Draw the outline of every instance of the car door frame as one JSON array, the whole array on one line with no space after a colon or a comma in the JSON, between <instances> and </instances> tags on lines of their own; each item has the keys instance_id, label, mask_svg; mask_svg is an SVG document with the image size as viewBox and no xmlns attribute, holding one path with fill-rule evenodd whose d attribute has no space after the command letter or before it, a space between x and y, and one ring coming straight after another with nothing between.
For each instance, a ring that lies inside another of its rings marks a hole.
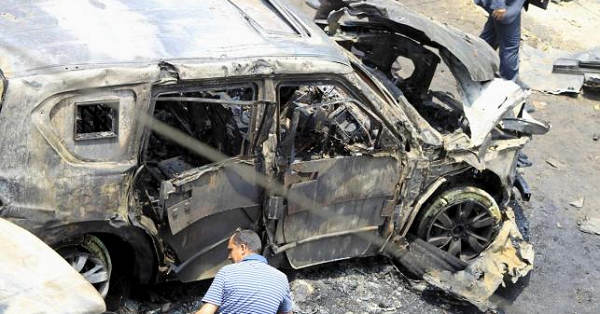
<instances>
[{"instance_id":1,"label":"car door frame","mask_svg":"<svg viewBox=\"0 0 600 314\"><path fill-rule=\"evenodd\" d=\"M256 228L260 221L263 201L263 188L255 184L254 179L248 176L260 175L260 162L254 153L261 144L257 142L262 127L261 120L269 105L264 102L264 81L260 78L242 78L217 80L201 80L168 85L157 85L153 87L151 104L148 113L153 116L157 97L165 92L216 89L254 84L256 93L249 130L249 142L240 154L220 161L214 161L193 169L192 176L197 176L188 182L182 182L178 187L181 193L193 192L194 187L184 187L214 173L220 178L230 182L241 182L247 187L253 186L254 190L248 192L253 199L243 207L231 209L189 217L195 210L193 203L183 198L168 208L163 208L160 214L160 221L156 221L157 235L168 248L165 253L171 261L169 266L180 281L187 282L212 278L221 267L229 263L227 259L227 241L236 228ZM140 165L144 165L143 154L148 148L148 142L152 130L145 128L140 153ZM173 223L175 212L183 218L187 215L189 221L179 225ZM173 193L172 188L161 183L161 193L166 192ZM216 197L231 198L230 193L221 193ZM210 185L216 181L208 178ZM239 166L247 168L240 170ZM231 185L224 187L231 189ZM228 217L223 216L225 211Z\"/></svg>"},{"instance_id":2,"label":"car door frame","mask_svg":"<svg viewBox=\"0 0 600 314\"><path fill-rule=\"evenodd\" d=\"M275 254L286 253L288 260L293 268L301 268L336 260L360 256L376 254L392 231L393 217L394 210L398 201L398 197L403 175L402 166L402 158L397 154L382 154L372 153L370 157L360 156L351 157L347 159L363 159L392 158L398 170L393 180L393 184L388 184L389 190L386 195L392 197L381 204L380 218L376 224L343 230L339 230L324 234L317 234L292 241L286 239L285 231L286 219L292 216L285 197L281 195L269 195L267 200L266 219L278 220L275 229L270 231ZM277 106L279 108L279 89L281 85L307 84L333 83L348 92L357 101L361 103L360 110L367 113L372 119L376 119L381 128L380 135L387 127L382 118L376 115L364 103L370 101L342 76L330 75L320 75L316 80L314 75L309 76L303 75L283 75L276 78L273 85ZM335 245L336 239L346 238L343 242L351 242L363 241L362 248L351 254L332 256L324 256L323 251ZM293 165L284 163L281 156L277 156L279 170L278 175L279 181L283 184L286 191L290 191L283 178L292 167L303 168L300 164ZM282 142L279 126L279 109L277 109L277 130L278 146ZM293 255L294 251L302 248L303 253ZM306 163L304 168L311 168ZM278 213L273 216L268 213ZM315 244L322 241L321 245ZM353 160L350 164L356 164ZM303 255L300 259L298 255Z\"/></svg>"}]
</instances>

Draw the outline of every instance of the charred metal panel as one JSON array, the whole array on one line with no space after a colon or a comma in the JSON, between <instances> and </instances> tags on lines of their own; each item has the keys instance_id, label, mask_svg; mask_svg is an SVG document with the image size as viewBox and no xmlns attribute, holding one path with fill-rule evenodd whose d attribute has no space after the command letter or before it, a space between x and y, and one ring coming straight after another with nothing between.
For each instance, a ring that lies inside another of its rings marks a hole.
<instances>
[{"instance_id":1,"label":"charred metal panel","mask_svg":"<svg viewBox=\"0 0 600 314\"><path fill-rule=\"evenodd\" d=\"M307 181L292 185L290 192L302 197L312 200L318 204L325 206L359 200L374 198L385 198L390 196L399 179L399 169L396 160L391 157L383 158L376 158L368 156L355 156L296 163L291 166L293 173L303 176L313 176L314 180ZM298 204L290 203L287 214L292 214L307 210Z\"/></svg>"},{"instance_id":2,"label":"charred metal panel","mask_svg":"<svg viewBox=\"0 0 600 314\"><path fill-rule=\"evenodd\" d=\"M354 234L362 232L367 228L381 225L385 219L382 215L387 214L384 210L394 198L394 192L400 176L401 170L399 162L391 157L351 156L296 163L291 166L292 174L285 179L293 182L304 178L304 182L292 183L289 192L322 206L318 208L306 208L300 204L289 203L284 223L283 233L286 243L297 243L286 251L292 267L299 268L334 260L364 255L370 245L369 241L359 239ZM368 232L374 232L370 228Z\"/></svg>"},{"instance_id":3,"label":"charred metal panel","mask_svg":"<svg viewBox=\"0 0 600 314\"><path fill-rule=\"evenodd\" d=\"M272 219L277 220L282 218L283 216L284 204L284 198L280 196L270 196L267 201L267 210L266 215L268 219Z\"/></svg>"},{"instance_id":4,"label":"charred metal panel","mask_svg":"<svg viewBox=\"0 0 600 314\"><path fill-rule=\"evenodd\" d=\"M177 178L168 181L164 181L161 185L161 201L167 212L171 232L175 234L199 220L205 217L228 210L253 207L261 205L261 188L255 183L254 176L255 170L253 165L236 162L216 167L211 165L190 171L192 173L185 173ZM251 173L253 177L242 177L239 172Z\"/></svg>"},{"instance_id":5,"label":"charred metal panel","mask_svg":"<svg viewBox=\"0 0 600 314\"><path fill-rule=\"evenodd\" d=\"M365 53L362 61L369 65L373 65L379 70L384 73L391 73L393 69L393 64L400 55L411 60L414 65L414 70L409 77L405 78L399 86L411 103L417 103L416 99L411 99L411 97L423 97L427 92L436 71L436 67L441 62L440 58L428 49L420 45L416 42L406 37L394 34L359 35L359 36L353 48L355 48Z\"/></svg>"},{"instance_id":6,"label":"charred metal panel","mask_svg":"<svg viewBox=\"0 0 600 314\"><path fill-rule=\"evenodd\" d=\"M290 242L299 241L317 235L323 235L331 233L357 229L364 227L380 225L385 220L381 217L382 209L386 202L386 196L367 199L355 200L350 200L343 203L334 204L310 211L305 211L298 213L289 213L285 220L285 224L284 233L286 242Z\"/></svg>"},{"instance_id":7,"label":"charred metal panel","mask_svg":"<svg viewBox=\"0 0 600 314\"><path fill-rule=\"evenodd\" d=\"M355 3L349 0L327 0L322 3L323 10L318 11L316 18L324 18L333 10L344 8L345 11L328 17L330 32L338 21L345 13L345 25L370 27L376 29L383 27L411 38L423 44L437 48L444 47L467 68L472 80L477 81L485 81L493 79L499 67L499 60L493 49L484 41L477 37L463 32L450 26L441 24L411 10L407 8L399 2L387 0L372 0Z\"/></svg>"},{"instance_id":8,"label":"charred metal panel","mask_svg":"<svg viewBox=\"0 0 600 314\"><path fill-rule=\"evenodd\" d=\"M348 234L340 236L326 238L302 244L291 250L287 251L287 255L291 265L295 269L297 269L331 261L345 259L354 257L365 256L371 245L371 241L366 240L369 238L358 234ZM371 235L379 237L376 231L368 231Z\"/></svg>"},{"instance_id":9,"label":"charred metal panel","mask_svg":"<svg viewBox=\"0 0 600 314\"><path fill-rule=\"evenodd\" d=\"M59 1L27 3L0 2L4 18L0 19L0 43L0 67L7 78L40 73L71 71L94 68L106 68L106 64L119 64L138 65L157 64L161 61L186 60L195 60L199 61L228 59L227 63L238 65L237 61L244 58L292 55L309 55L336 60L343 63L347 61L337 48L315 25L292 14L274 0L269 1L272 5L258 6L251 1L240 0L236 3L244 5L240 9L229 1L213 0L196 1L182 0L175 5L170 1L129 1L115 0L99 9L97 3L88 1L73 3ZM279 19L279 24L289 25L295 31L274 34L262 26L274 27L263 19L253 20L256 16L277 15L269 20ZM85 12L85 27L82 27L81 12ZM244 12L249 6L253 7L252 12ZM203 40L189 40L200 36ZM186 25L186 27L173 27L173 25Z\"/></svg>"},{"instance_id":10,"label":"charred metal panel","mask_svg":"<svg viewBox=\"0 0 600 314\"><path fill-rule=\"evenodd\" d=\"M55 133L68 150L72 152L76 157L98 161L108 161L121 160L130 150L129 145L132 139L132 133L135 129L134 119L135 93L129 89L119 91L108 91L91 93L84 95L69 95L65 98L60 97L39 108L40 112L49 111L49 119ZM87 122L81 117L77 117L77 111L80 107L92 103L112 103L116 112L114 135L110 136L85 139L84 140L77 138L78 132L77 125Z\"/></svg>"},{"instance_id":11,"label":"charred metal panel","mask_svg":"<svg viewBox=\"0 0 600 314\"><path fill-rule=\"evenodd\" d=\"M227 241L237 227L246 228L252 228L260 218L261 208L257 206L250 208L224 211L208 216L197 221L177 234L173 235L167 227L161 230L160 234L166 244L174 250L180 262L173 266L179 280L186 282L210 278L214 276L220 267L228 263L227 256Z\"/></svg>"}]
</instances>

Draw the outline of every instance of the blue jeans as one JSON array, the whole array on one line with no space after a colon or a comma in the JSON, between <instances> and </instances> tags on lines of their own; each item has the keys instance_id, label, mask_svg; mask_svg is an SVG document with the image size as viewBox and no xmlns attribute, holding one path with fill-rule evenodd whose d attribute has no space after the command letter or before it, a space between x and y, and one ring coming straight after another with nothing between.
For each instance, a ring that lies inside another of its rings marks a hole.
<instances>
[{"instance_id":1,"label":"blue jeans","mask_svg":"<svg viewBox=\"0 0 600 314\"><path fill-rule=\"evenodd\" d=\"M480 36L484 40L492 47L495 49L499 48L500 66L500 76L506 79L515 81L518 77L519 67L519 49L521 33L521 15L519 12L518 14L511 23L504 24L496 20L490 15Z\"/></svg>"}]
</instances>

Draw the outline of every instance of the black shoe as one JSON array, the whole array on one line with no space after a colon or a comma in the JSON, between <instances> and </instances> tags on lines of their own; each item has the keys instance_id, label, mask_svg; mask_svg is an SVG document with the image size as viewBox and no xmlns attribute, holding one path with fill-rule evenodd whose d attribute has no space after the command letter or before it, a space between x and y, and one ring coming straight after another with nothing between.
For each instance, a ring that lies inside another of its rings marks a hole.
<instances>
[{"instance_id":1,"label":"black shoe","mask_svg":"<svg viewBox=\"0 0 600 314\"><path fill-rule=\"evenodd\" d=\"M532 162L528 159L528 156L523 153L519 151L518 156L517 163L517 167L522 168L528 167L532 166Z\"/></svg>"}]
</instances>

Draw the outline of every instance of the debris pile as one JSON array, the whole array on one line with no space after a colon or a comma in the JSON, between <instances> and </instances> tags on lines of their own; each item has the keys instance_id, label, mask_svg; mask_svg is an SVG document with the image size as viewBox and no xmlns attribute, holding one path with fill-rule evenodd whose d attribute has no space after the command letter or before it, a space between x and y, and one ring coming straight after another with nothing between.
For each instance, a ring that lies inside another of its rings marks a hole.
<instances>
[{"instance_id":1,"label":"debris pile","mask_svg":"<svg viewBox=\"0 0 600 314\"><path fill-rule=\"evenodd\" d=\"M376 257L364 259L346 261L331 265L295 272L290 283L295 303L294 312L304 314L318 313L322 314L373 313L443 313L447 311L454 313L472 313L476 310L471 306L466 304L452 304L441 298L438 292L427 289L420 291L411 288L393 263L384 257Z\"/></svg>"},{"instance_id":2,"label":"debris pile","mask_svg":"<svg viewBox=\"0 0 600 314\"><path fill-rule=\"evenodd\" d=\"M583 76L583 85L589 88L596 88L600 87L600 47L596 47L596 48L556 60L553 66L553 72L555 73L574 74Z\"/></svg>"}]
</instances>

